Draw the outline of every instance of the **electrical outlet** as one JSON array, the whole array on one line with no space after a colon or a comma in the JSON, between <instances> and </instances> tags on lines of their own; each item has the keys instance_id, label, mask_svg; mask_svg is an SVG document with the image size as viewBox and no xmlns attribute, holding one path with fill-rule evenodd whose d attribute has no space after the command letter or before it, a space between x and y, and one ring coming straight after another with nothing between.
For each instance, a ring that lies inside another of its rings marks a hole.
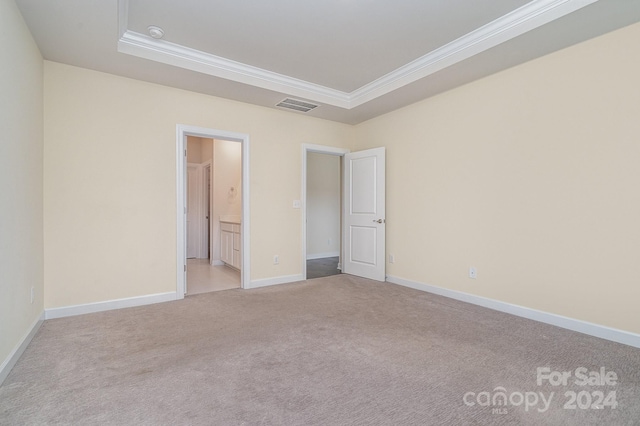
<instances>
[{"instance_id":1,"label":"electrical outlet","mask_svg":"<svg viewBox=\"0 0 640 426\"><path fill-rule=\"evenodd\" d=\"M395 262L395 258L393 254L389 254L389 263L393 263Z\"/></svg>"},{"instance_id":2,"label":"electrical outlet","mask_svg":"<svg viewBox=\"0 0 640 426\"><path fill-rule=\"evenodd\" d=\"M33 304L34 300L34 287L32 286L30 290L30 303Z\"/></svg>"},{"instance_id":3,"label":"electrical outlet","mask_svg":"<svg viewBox=\"0 0 640 426\"><path fill-rule=\"evenodd\" d=\"M475 267L470 267L469 270L469 278L474 279L478 278L477 277L477 271Z\"/></svg>"},{"instance_id":4,"label":"electrical outlet","mask_svg":"<svg viewBox=\"0 0 640 426\"><path fill-rule=\"evenodd\" d=\"M301 208L301 201L299 200L294 200L293 203L293 207L294 209L298 209Z\"/></svg>"},{"instance_id":5,"label":"electrical outlet","mask_svg":"<svg viewBox=\"0 0 640 426\"><path fill-rule=\"evenodd\" d=\"M274 255L273 262L274 265L278 265L279 263L279 255Z\"/></svg>"}]
</instances>

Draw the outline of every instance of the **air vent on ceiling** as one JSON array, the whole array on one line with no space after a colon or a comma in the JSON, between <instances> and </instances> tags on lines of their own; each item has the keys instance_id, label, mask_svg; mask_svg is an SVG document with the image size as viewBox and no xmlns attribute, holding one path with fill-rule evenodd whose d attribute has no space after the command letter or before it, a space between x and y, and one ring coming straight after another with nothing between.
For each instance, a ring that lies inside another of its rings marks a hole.
<instances>
[{"instance_id":1,"label":"air vent on ceiling","mask_svg":"<svg viewBox=\"0 0 640 426\"><path fill-rule=\"evenodd\" d=\"M313 104L306 102L289 98L287 98L275 105L278 107L285 108L302 112L306 113L318 107L318 105Z\"/></svg>"}]
</instances>

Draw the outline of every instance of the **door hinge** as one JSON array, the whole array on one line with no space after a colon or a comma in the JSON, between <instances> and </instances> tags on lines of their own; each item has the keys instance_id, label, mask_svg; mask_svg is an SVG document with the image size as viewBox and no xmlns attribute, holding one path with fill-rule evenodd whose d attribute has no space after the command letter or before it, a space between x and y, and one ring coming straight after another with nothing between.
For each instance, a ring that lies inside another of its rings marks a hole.
<instances>
[{"instance_id":1,"label":"door hinge","mask_svg":"<svg viewBox=\"0 0 640 426\"><path fill-rule=\"evenodd\" d=\"M187 151L185 148L184 152L184 156L187 157Z\"/></svg>"},{"instance_id":2,"label":"door hinge","mask_svg":"<svg viewBox=\"0 0 640 426\"><path fill-rule=\"evenodd\" d=\"M187 270L187 266L185 264L184 266L184 272L188 271Z\"/></svg>"}]
</instances>

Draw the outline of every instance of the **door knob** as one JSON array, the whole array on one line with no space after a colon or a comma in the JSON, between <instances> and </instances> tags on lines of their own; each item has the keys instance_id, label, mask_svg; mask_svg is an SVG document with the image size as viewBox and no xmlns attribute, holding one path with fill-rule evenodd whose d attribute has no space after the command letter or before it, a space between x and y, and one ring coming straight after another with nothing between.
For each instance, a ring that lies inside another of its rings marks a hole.
<instances>
[{"instance_id":1,"label":"door knob","mask_svg":"<svg viewBox=\"0 0 640 426\"><path fill-rule=\"evenodd\" d=\"M373 222L378 223L385 223L385 220L383 219L379 219L377 220L373 220Z\"/></svg>"}]
</instances>

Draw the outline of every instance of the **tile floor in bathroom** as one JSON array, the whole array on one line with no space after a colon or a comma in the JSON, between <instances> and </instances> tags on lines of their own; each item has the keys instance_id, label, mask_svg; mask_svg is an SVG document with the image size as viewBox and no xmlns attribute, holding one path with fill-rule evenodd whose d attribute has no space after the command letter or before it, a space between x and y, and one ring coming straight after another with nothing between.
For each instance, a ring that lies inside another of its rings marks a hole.
<instances>
[{"instance_id":1,"label":"tile floor in bathroom","mask_svg":"<svg viewBox=\"0 0 640 426\"><path fill-rule=\"evenodd\" d=\"M227 266L214 266L209 264L209 259L187 259L187 296L215 291L232 289L241 287L241 281L240 272Z\"/></svg>"}]
</instances>

